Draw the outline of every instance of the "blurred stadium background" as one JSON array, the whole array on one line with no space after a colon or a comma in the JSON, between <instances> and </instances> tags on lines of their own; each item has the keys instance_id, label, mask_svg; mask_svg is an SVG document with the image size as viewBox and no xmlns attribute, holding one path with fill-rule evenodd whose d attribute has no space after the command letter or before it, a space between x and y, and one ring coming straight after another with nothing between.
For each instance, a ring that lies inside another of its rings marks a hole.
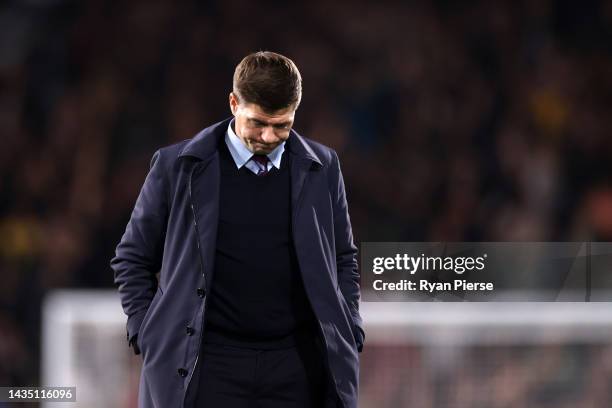
<instances>
[{"instance_id":1,"label":"blurred stadium background","mask_svg":"<svg viewBox=\"0 0 612 408\"><path fill-rule=\"evenodd\" d=\"M43 385L43 300L53 290L112 289L112 270L107 266L127 221L153 152L160 146L188 138L202 128L229 115L227 100L234 66L248 52L265 48L286 54L295 60L304 78L304 98L294 128L336 149L342 161L356 241L612 241L612 188L610 184L612 149L612 2L603 0L431 1L312 1L303 3L230 1L128 1L4 0L0 8L0 385ZM400 332L378 329L374 321L386 312L368 313L372 341L362 356L362 407L612 407L612 337L600 335L591 325L577 326L594 336L561 336L552 328L548 343L534 342L527 336L516 341L452 346L433 347L437 333L428 342L401 335L411 331L410 320ZM94 364L106 327L93 325L70 350L102 387L102 381L109 367ZM133 367L122 374L135 392L139 356L129 356L122 328L109 330L108 350L116 350L119 367ZM132 395L120 403L131 407Z\"/></svg>"}]
</instances>

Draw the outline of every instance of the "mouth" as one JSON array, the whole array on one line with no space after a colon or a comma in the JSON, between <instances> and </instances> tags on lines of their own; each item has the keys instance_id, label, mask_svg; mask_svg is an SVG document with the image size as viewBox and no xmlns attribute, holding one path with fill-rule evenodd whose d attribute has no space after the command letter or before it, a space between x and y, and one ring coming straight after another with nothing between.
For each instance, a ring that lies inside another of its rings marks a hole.
<instances>
[{"instance_id":1,"label":"mouth","mask_svg":"<svg viewBox=\"0 0 612 408\"><path fill-rule=\"evenodd\" d=\"M264 149L271 149L275 147L275 145L273 144L267 144L259 142L256 142L252 141L251 144L254 147L256 147Z\"/></svg>"}]
</instances>

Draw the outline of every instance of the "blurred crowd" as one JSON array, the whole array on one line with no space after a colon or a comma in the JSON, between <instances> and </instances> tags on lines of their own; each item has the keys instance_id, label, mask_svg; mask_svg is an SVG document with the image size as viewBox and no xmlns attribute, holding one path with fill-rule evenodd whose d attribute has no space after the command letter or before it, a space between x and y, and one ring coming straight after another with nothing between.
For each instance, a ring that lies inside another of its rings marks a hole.
<instances>
[{"instance_id":1,"label":"blurred crowd","mask_svg":"<svg viewBox=\"0 0 612 408\"><path fill-rule=\"evenodd\" d=\"M484 345L456 346L449 345L433 347L425 345L370 347L365 350L361 368L360 395L360 405L366 407L455 408L600 408L612 405L612 390L609 385L612 378L612 348L611 344L583 343L560 344L551 343L505 346Z\"/></svg>"},{"instance_id":2,"label":"blurred crowd","mask_svg":"<svg viewBox=\"0 0 612 408\"><path fill-rule=\"evenodd\" d=\"M123 232L155 149L190 137L203 128L230 115L227 99L235 65L249 52L264 49L283 53L295 61L304 79L302 104L296 117L295 130L334 148L341 158L356 241L537 241L612 240L611 136L612 54L612 2L551 0L489 1L365 1L253 2L242 0L172 2L160 0L118 1L8 0L0 5L0 384L37 384L39 372L40 308L44 293L56 287L113 287L113 277L108 263Z\"/></svg>"}]
</instances>

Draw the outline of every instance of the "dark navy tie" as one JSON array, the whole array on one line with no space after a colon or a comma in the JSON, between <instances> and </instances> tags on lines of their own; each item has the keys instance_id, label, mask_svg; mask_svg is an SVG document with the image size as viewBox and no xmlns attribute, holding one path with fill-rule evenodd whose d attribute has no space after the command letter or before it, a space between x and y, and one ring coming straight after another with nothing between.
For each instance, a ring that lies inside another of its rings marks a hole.
<instances>
[{"instance_id":1,"label":"dark navy tie","mask_svg":"<svg viewBox=\"0 0 612 408\"><path fill-rule=\"evenodd\" d=\"M265 155L252 155L252 160L258 165L259 169L257 174L258 176L262 176L268 173L267 165L269 161L268 157Z\"/></svg>"}]
</instances>

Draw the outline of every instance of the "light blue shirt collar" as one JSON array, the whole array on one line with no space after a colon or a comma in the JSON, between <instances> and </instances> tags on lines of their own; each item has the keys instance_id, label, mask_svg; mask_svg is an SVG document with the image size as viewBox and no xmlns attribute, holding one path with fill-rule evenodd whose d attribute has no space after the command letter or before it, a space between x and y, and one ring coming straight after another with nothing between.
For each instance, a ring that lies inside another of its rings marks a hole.
<instances>
[{"instance_id":1,"label":"light blue shirt collar","mask_svg":"<svg viewBox=\"0 0 612 408\"><path fill-rule=\"evenodd\" d=\"M247 149L243 142L235 133L232 127L234 120L231 120L225 136L225 141L236 165L238 169L245 165L256 174L259 169L257 165L249 159L253 156L253 153ZM283 142L267 155L267 156L271 164L278 169L280 169L281 160L285 147L285 142Z\"/></svg>"}]
</instances>

